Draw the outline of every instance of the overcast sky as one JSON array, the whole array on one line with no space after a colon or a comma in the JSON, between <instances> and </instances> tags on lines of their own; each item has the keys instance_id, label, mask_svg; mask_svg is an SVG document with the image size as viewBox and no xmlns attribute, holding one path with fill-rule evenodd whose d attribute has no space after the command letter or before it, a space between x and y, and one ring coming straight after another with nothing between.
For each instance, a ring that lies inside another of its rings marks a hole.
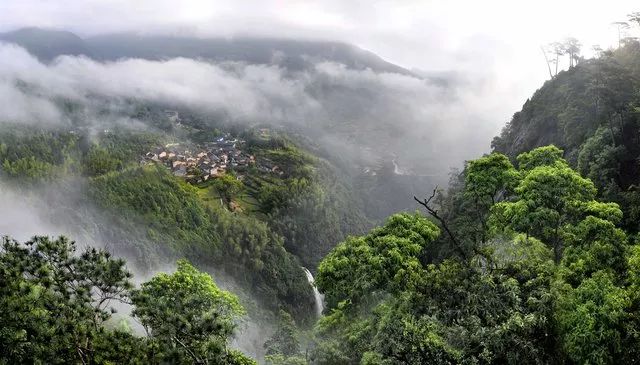
<instances>
[{"instance_id":1,"label":"overcast sky","mask_svg":"<svg viewBox=\"0 0 640 365\"><path fill-rule=\"evenodd\" d=\"M610 22L624 20L629 12L640 11L638 0L535 0L531 1L509 0L399 0L387 1L365 0L326 0L322 2L273 0L257 1L169 0L0 0L0 30L11 30L25 25L69 29L83 36L112 32L130 31L154 33L175 33L218 36L249 35L319 38L345 41L358 45L404 67L432 71L454 71L492 83L491 91L502 107L495 111L501 125L548 76L540 45L569 36L577 37L585 46L585 53L594 43L606 48L617 43L617 32Z\"/></svg>"}]
</instances>

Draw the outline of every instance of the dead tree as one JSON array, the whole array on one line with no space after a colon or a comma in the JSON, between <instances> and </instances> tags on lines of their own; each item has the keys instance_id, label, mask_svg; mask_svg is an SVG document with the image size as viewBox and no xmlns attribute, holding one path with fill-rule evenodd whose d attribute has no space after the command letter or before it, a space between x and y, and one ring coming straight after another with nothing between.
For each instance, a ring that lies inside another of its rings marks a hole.
<instances>
[{"instance_id":1,"label":"dead tree","mask_svg":"<svg viewBox=\"0 0 640 365\"><path fill-rule=\"evenodd\" d=\"M414 196L414 200L419 204L423 206L432 217L438 221L447 234L451 240L453 244L456 251L460 254L463 259L468 260L468 253L464 249L450 229L446 221L443 217L439 215L438 210L431 207L430 204L433 199L436 195L438 187L435 187L430 197L426 199L421 200Z\"/></svg>"}]
</instances>

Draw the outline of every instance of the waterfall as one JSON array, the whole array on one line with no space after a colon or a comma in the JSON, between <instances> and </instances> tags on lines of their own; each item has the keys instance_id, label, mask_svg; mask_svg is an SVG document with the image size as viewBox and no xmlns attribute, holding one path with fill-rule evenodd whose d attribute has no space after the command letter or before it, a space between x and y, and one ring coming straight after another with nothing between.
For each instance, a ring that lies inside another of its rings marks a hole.
<instances>
[{"instance_id":1,"label":"waterfall","mask_svg":"<svg viewBox=\"0 0 640 365\"><path fill-rule=\"evenodd\" d=\"M314 292L315 304L316 313L317 317L321 317L324 307L324 296L320 293L315 284L315 282L313 276L310 271L306 268L303 267L303 271L304 270L307 277L307 279L310 285L311 285Z\"/></svg>"},{"instance_id":2,"label":"waterfall","mask_svg":"<svg viewBox=\"0 0 640 365\"><path fill-rule=\"evenodd\" d=\"M394 174L399 175L405 175L405 171L404 173L399 167L395 159L392 160L392 161L394 168Z\"/></svg>"}]
</instances>

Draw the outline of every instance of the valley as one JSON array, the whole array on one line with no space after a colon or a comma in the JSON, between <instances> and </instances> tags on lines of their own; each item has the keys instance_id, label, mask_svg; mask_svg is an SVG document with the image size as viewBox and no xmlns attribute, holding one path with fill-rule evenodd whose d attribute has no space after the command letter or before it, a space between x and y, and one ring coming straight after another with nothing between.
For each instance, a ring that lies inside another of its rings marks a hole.
<instances>
[{"instance_id":1,"label":"valley","mask_svg":"<svg viewBox=\"0 0 640 365\"><path fill-rule=\"evenodd\" d=\"M0 266L0 364L394 365L407 364L634 364L640 356L640 43L640 12L632 12L625 22L614 22L618 44L589 51L573 36L541 46L545 80L509 120L497 120L521 86L504 61L532 44L535 34L515 41L502 31L496 37L454 38L459 29L427 26L405 43L372 30L358 34L355 18L321 17L306 30L314 35L322 20L332 24L326 36L353 31L346 39L377 40L379 49L395 49L398 59L410 59L424 43L438 48L427 60L444 68L424 71L395 64L358 45L294 32L283 38L270 34L202 32L194 28L130 32L126 26L83 32L81 27L50 29L29 26L0 32ZM416 5L383 15L414 20L389 28L402 32L422 23L409 14L435 5Z\"/></svg>"}]
</instances>

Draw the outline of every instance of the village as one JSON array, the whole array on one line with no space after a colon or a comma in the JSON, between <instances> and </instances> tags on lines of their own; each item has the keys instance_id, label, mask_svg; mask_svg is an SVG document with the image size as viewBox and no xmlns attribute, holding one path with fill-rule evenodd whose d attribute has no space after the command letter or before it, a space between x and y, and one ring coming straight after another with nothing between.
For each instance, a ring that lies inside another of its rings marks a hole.
<instances>
[{"instance_id":1,"label":"village","mask_svg":"<svg viewBox=\"0 0 640 365\"><path fill-rule=\"evenodd\" d=\"M254 169L262 173L268 173L282 175L283 171L271 161L267 159L256 160L255 156L247 153L243 149L246 144L244 140L232 137L228 134L201 145L174 143L168 144L163 147L158 147L146 153L141 160L141 164L156 163L164 165L170 169L175 176L180 177L191 183L199 183L222 176L232 171L238 179L243 180L249 170Z\"/></svg>"}]
</instances>

